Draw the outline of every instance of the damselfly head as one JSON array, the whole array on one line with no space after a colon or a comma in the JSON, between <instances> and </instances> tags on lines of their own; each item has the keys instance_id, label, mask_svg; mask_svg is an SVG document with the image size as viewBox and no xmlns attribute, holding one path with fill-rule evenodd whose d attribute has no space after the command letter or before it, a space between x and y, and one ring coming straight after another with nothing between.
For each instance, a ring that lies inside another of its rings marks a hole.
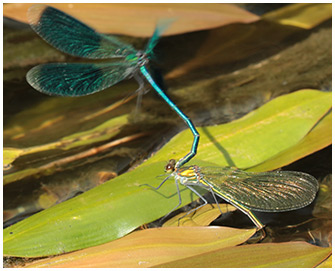
<instances>
[{"instance_id":1,"label":"damselfly head","mask_svg":"<svg viewBox=\"0 0 335 271\"><path fill-rule=\"evenodd\" d=\"M142 66L148 63L149 59L148 61L148 56L146 52L142 51L138 51L136 54L138 64L141 66Z\"/></svg>"},{"instance_id":2,"label":"damselfly head","mask_svg":"<svg viewBox=\"0 0 335 271\"><path fill-rule=\"evenodd\" d=\"M176 160L174 159L170 159L166 166L165 167L165 172L170 173L174 172L175 170Z\"/></svg>"}]
</instances>

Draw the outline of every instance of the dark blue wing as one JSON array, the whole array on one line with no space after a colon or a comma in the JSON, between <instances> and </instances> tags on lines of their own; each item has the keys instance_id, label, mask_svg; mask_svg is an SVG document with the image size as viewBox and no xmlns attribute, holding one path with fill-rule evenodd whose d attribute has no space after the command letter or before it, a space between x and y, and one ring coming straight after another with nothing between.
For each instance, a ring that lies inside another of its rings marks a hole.
<instances>
[{"instance_id":1,"label":"dark blue wing","mask_svg":"<svg viewBox=\"0 0 335 271\"><path fill-rule=\"evenodd\" d=\"M82 96L91 94L107 88L123 80L123 79L132 77L136 66L132 66L125 62L117 62L119 63L97 64L65 63L45 64L39 65L29 70L26 76L28 83L37 90L50 95L69 96Z\"/></svg>"},{"instance_id":2,"label":"dark blue wing","mask_svg":"<svg viewBox=\"0 0 335 271\"><path fill-rule=\"evenodd\" d=\"M37 4L30 7L27 14L29 22L34 31L40 35L43 39L56 48L71 55L93 59L101 59L117 57L125 57L130 54L134 55L137 51L130 45L121 42L117 38L101 34L81 22L57 9L40 4Z\"/></svg>"},{"instance_id":3,"label":"dark blue wing","mask_svg":"<svg viewBox=\"0 0 335 271\"><path fill-rule=\"evenodd\" d=\"M156 26L156 27L152 36L148 42L145 51L145 53L150 57L154 48L157 44L159 39L162 34L175 20L174 18L170 18L168 19L160 20Z\"/></svg>"}]
</instances>

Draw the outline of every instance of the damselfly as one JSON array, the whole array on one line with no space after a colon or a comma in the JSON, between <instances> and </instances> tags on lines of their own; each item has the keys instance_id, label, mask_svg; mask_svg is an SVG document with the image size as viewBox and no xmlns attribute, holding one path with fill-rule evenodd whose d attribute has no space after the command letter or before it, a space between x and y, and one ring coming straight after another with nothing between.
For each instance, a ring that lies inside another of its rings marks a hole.
<instances>
[{"instance_id":1,"label":"damselfly","mask_svg":"<svg viewBox=\"0 0 335 271\"><path fill-rule=\"evenodd\" d=\"M295 210L302 208L310 204L314 199L319 188L318 181L312 176L306 173L291 171L276 171L257 173L247 172L236 168L226 167L202 167L195 165L179 168L175 168L175 160L171 159L164 169L168 172L173 172L155 189L159 189L170 177L174 177L179 197L179 203L169 214L181 205L181 198L179 188L179 183L185 186L197 195L203 201L202 205L191 211L193 211L207 204L207 200L193 187L200 187L210 191L217 204L216 195L230 203L248 216L256 226L258 230L262 229L264 226L252 211L271 212L279 212Z\"/></svg>"},{"instance_id":2,"label":"damselfly","mask_svg":"<svg viewBox=\"0 0 335 271\"><path fill-rule=\"evenodd\" d=\"M148 81L155 90L184 121L190 129L194 137L191 151L184 157L179 160L176 166L177 168L183 165L196 155L199 139L199 134L192 122L170 99L164 92L155 82L151 76L146 66L153 55L153 50L158 41L159 37L166 28L167 24L158 25L155 30L144 51L137 50L132 46L121 41L115 37L102 34L97 32L83 23L53 7L38 4L32 6L28 12L28 19L32 29L50 44L61 51L71 55L91 59L102 59L121 58L123 62L99 63L61 63L45 64L34 67L28 72L26 77L29 84L37 90L50 95L71 96L82 96L91 94L105 89L112 86L125 79L134 78L138 81L140 86L138 91L143 90L143 83L140 78L140 73Z\"/></svg>"}]
</instances>

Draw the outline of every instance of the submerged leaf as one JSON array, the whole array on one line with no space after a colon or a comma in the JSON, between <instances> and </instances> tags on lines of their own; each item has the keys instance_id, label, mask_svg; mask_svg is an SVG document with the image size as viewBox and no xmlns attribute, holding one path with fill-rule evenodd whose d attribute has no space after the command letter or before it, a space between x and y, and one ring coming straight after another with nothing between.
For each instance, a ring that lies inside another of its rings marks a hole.
<instances>
[{"instance_id":1,"label":"submerged leaf","mask_svg":"<svg viewBox=\"0 0 335 271\"><path fill-rule=\"evenodd\" d=\"M332 16L332 5L323 3L301 3L297 4L289 5L278 10L267 13L262 17L266 19L271 20L287 25L291 25L304 28L306 29L310 29L323 22L324 21L329 20Z\"/></svg>"},{"instance_id":2,"label":"submerged leaf","mask_svg":"<svg viewBox=\"0 0 335 271\"><path fill-rule=\"evenodd\" d=\"M112 119L107 121L100 125L89 130L73 134L62 138L57 141L46 144L22 149L12 148L4 148L4 163L7 167L17 159L22 156L56 149L67 150L72 149L76 147L88 145L106 140L111 138L117 134L122 126L128 123L128 116L127 114ZM19 180L28 176L48 170L55 164L59 165L61 162L54 161L54 162L40 166L37 168L30 167L23 170L12 173L4 176L4 185ZM70 163L70 157L66 157L64 163Z\"/></svg>"},{"instance_id":3,"label":"submerged leaf","mask_svg":"<svg viewBox=\"0 0 335 271\"><path fill-rule=\"evenodd\" d=\"M4 148L3 151L3 166L4 170L8 169L10 168L12 163L19 157L25 152L24 150L15 148Z\"/></svg>"}]
</instances>

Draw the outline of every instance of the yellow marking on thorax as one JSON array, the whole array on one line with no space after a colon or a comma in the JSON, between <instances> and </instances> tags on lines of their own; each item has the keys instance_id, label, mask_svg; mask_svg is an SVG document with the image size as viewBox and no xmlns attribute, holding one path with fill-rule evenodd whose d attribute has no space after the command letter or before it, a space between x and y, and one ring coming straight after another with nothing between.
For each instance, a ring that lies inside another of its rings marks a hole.
<instances>
[{"instance_id":1,"label":"yellow marking on thorax","mask_svg":"<svg viewBox=\"0 0 335 271\"><path fill-rule=\"evenodd\" d=\"M178 174L181 176L184 177L195 177L195 173L193 169L194 168L191 168L189 169L184 170Z\"/></svg>"}]
</instances>

